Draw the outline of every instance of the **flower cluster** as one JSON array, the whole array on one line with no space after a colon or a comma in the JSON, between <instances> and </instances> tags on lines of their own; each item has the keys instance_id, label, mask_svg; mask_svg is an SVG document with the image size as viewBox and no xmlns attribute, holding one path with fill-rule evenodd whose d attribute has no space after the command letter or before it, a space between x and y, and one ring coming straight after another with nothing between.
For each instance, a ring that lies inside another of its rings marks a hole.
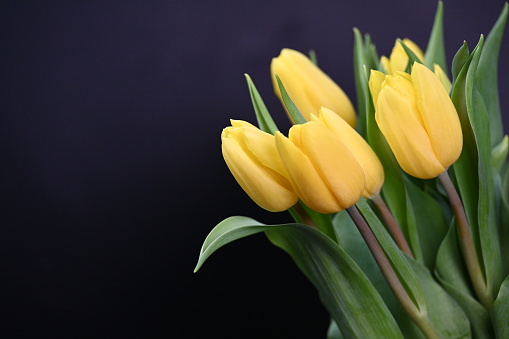
<instances>
[{"instance_id":1,"label":"flower cluster","mask_svg":"<svg viewBox=\"0 0 509 339\"><path fill-rule=\"evenodd\" d=\"M500 129L501 115L497 99L496 65L500 41L508 14L507 4L485 43L483 36L472 52L465 43L454 57L451 81L448 75L443 43L442 6L440 1L427 50L423 51L409 39L397 40L389 56L379 58L369 36L355 30L355 77L358 101L356 109L344 91L318 67L314 60L295 50L283 49L272 61L270 67L274 91L293 125L286 134L278 129L251 79L247 78L258 126L235 119L221 134L223 158L235 179L252 200L263 209L273 212L289 211L295 224L265 225L247 217L231 217L218 224L205 240L196 270L216 250L229 242L254 233L265 232L272 243L288 252L317 289L332 319L327 338L415 338L509 337L509 267L502 259L509 251L504 245L509 241L509 140ZM361 241L366 245L363 251L355 246Z\"/></svg>"}]
</instances>

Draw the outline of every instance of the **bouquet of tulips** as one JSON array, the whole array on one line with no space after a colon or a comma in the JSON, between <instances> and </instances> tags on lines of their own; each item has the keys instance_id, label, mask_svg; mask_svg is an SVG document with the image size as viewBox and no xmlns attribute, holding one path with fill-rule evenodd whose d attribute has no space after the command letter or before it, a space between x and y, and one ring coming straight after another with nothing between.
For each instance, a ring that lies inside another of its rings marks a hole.
<instances>
[{"instance_id":1,"label":"bouquet of tulips","mask_svg":"<svg viewBox=\"0 0 509 339\"><path fill-rule=\"evenodd\" d=\"M252 200L262 208L273 212L288 211L296 223L267 225L247 217L230 217L218 224L205 239L196 269L215 251L227 243L263 231L272 243L287 252L315 287L331 318L327 338L509 338L509 186L508 137L504 135L498 95L497 68L499 49L508 14L507 3L487 37L482 36L473 49L463 42L448 68L443 39L443 5L439 4L425 53L409 39L397 40L390 56L379 58L370 37L354 29L354 61L357 102L356 110L339 86L319 69L313 54L308 57L294 50L285 49L272 61L271 70L275 91L293 125L287 134L279 131L250 77L246 76L258 126L235 119L221 134L224 160L235 178Z\"/></svg>"}]
</instances>

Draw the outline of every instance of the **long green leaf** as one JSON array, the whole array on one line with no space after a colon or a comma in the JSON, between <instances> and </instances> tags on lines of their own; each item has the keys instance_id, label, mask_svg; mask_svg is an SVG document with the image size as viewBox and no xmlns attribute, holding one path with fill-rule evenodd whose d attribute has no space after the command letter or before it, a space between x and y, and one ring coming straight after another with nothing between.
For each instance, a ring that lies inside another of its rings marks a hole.
<instances>
[{"instance_id":1,"label":"long green leaf","mask_svg":"<svg viewBox=\"0 0 509 339\"><path fill-rule=\"evenodd\" d=\"M473 296L474 294L468 281L468 275L464 264L462 260L462 256L458 241L456 228L452 224L446 237L440 247L437 259L435 274L441 285L449 294L461 307L469 319L474 337L480 339L489 339L493 337L493 330L489 313Z\"/></svg>"},{"instance_id":2,"label":"long green leaf","mask_svg":"<svg viewBox=\"0 0 509 339\"><path fill-rule=\"evenodd\" d=\"M464 143L462 153L454 166L455 175L460 191L475 242L477 253L484 271L487 287L487 294L492 297L497 291L501 283L502 273L501 253L498 238L498 228L496 222L496 215L494 197L494 183L492 166L489 118L484 102L475 84L476 72L483 48L483 36L460 72L452 92L452 98L458 112L462 126Z\"/></svg>"},{"instance_id":3,"label":"long green leaf","mask_svg":"<svg viewBox=\"0 0 509 339\"><path fill-rule=\"evenodd\" d=\"M500 47L504 31L508 16L509 6L506 2L500 15L487 37L476 73L476 85L483 99L489 114L489 122L491 133L491 145L493 146L499 143L504 136L502 119L500 107L498 85L498 60Z\"/></svg>"},{"instance_id":4,"label":"long green leaf","mask_svg":"<svg viewBox=\"0 0 509 339\"><path fill-rule=\"evenodd\" d=\"M434 279L427 268L420 263L406 256L416 274L423 289L426 300L428 315L429 319L438 333L440 333L441 338L471 338L470 322L462 309L454 300Z\"/></svg>"},{"instance_id":5,"label":"long green leaf","mask_svg":"<svg viewBox=\"0 0 509 339\"><path fill-rule=\"evenodd\" d=\"M265 105L261 97L252 80L248 74L245 74L246 79L248 86L249 91L253 106L257 120L259 128L263 131L272 134L279 130L278 129L275 123Z\"/></svg>"},{"instance_id":6,"label":"long green leaf","mask_svg":"<svg viewBox=\"0 0 509 339\"><path fill-rule=\"evenodd\" d=\"M295 124L302 124L306 122L306 121L292 100L288 94L284 86L284 85L278 75L276 75L276 79L278 84L282 99L287 111Z\"/></svg>"},{"instance_id":7,"label":"long green leaf","mask_svg":"<svg viewBox=\"0 0 509 339\"><path fill-rule=\"evenodd\" d=\"M425 55L425 64L429 69L434 70L434 64L438 64L447 75L447 65L446 60L444 40L443 33L443 2L439 0L432 29L426 50Z\"/></svg>"},{"instance_id":8,"label":"long green leaf","mask_svg":"<svg viewBox=\"0 0 509 339\"><path fill-rule=\"evenodd\" d=\"M453 85L455 81L466 62L469 60L470 54L468 45L466 41L464 41L462 45L458 51L456 53L453 59L452 66L452 73Z\"/></svg>"},{"instance_id":9,"label":"long green leaf","mask_svg":"<svg viewBox=\"0 0 509 339\"><path fill-rule=\"evenodd\" d=\"M218 224L210 233L203 244L195 271L201 267L207 258L219 248L237 239L264 231L272 243L286 251L293 259L301 270L316 287L323 303L331 316L341 329L346 338L374 338L378 337L395 338L403 338L393 318L380 296L364 274L346 252L329 238L320 232L308 226L297 224L273 225L264 225L250 218L244 217L231 217Z\"/></svg>"},{"instance_id":10,"label":"long green leaf","mask_svg":"<svg viewBox=\"0 0 509 339\"><path fill-rule=\"evenodd\" d=\"M412 182L408 180L405 183L409 200L407 204L412 206L413 215L415 215L416 233L418 237L420 252L415 251L414 255L419 253L422 257L420 261L431 270L434 270L434 266L436 262L436 258L439 247L443 240L448 230L448 225L442 209L439 204L435 199Z\"/></svg>"},{"instance_id":11,"label":"long green leaf","mask_svg":"<svg viewBox=\"0 0 509 339\"><path fill-rule=\"evenodd\" d=\"M481 248L481 254L484 266L488 291L496 295L502 281L502 261L499 241L498 236L498 227L496 221L495 196L492 159L491 154L490 127L489 116L484 103L483 99L474 84L472 84L472 91L466 90L473 94L471 97L467 97L467 109L470 121L474 131L478 152L479 159L477 167L479 177L478 202L478 232ZM469 76L467 76L467 86L469 86Z\"/></svg>"},{"instance_id":12,"label":"long green leaf","mask_svg":"<svg viewBox=\"0 0 509 339\"><path fill-rule=\"evenodd\" d=\"M366 123L368 106L367 80L365 64L367 63L365 55L364 41L360 32L357 28L354 28L354 71L357 100L357 114L358 112L357 130L361 135L366 136L367 130Z\"/></svg>"}]
</instances>

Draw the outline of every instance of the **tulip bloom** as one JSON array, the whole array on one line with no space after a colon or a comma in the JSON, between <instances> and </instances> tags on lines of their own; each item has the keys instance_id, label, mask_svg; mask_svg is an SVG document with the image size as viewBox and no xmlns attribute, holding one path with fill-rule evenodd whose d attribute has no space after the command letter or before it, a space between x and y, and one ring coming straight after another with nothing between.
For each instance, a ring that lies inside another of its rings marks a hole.
<instances>
[{"instance_id":1,"label":"tulip bloom","mask_svg":"<svg viewBox=\"0 0 509 339\"><path fill-rule=\"evenodd\" d=\"M362 194L363 198L371 198L379 193L384 181L384 172L382 164L373 150L361 135L359 134L339 116L327 108L322 107L319 116L312 115L312 120L323 124L339 138L340 138L357 160L363 169L366 181L364 190Z\"/></svg>"},{"instance_id":2,"label":"tulip bloom","mask_svg":"<svg viewBox=\"0 0 509 339\"><path fill-rule=\"evenodd\" d=\"M408 56L405 50L399 41L397 40L393 48L389 58L382 56L380 60L387 74L394 74L398 71L404 72L408 64L409 60ZM406 38L402 40L408 48L421 60L419 61L424 61L424 54L420 48L414 42Z\"/></svg>"},{"instance_id":3,"label":"tulip bloom","mask_svg":"<svg viewBox=\"0 0 509 339\"><path fill-rule=\"evenodd\" d=\"M353 127L355 127L356 121L356 117L354 108L351 102L342 89L304 55L302 53L289 49L283 49L278 57L273 59L271 63L271 74L275 92L282 102L282 98L275 75L279 76L288 94L305 119L309 122L311 113L318 114L319 109L323 106L327 107L337 113Z\"/></svg>"},{"instance_id":4,"label":"tulip bloom","mask_svg":"<svg viewBox=\"0 0 509 339\"><path fill-rule=\"evenodd\" d=\"M394 75L386 75L377 71L371 71L369 85L376 111L375 118L380 129L385 137L402 169L410 175L424 179L433 178L446 171L449 166L455 162L461 153L463 140L461 127L457 112L443 85L435 74L422 64L414 63L411 74L398 72Z\"/></svg>"},{"instance_id":5,"label":"tulip bloom","mask_svg":"<svg viewBox=\"0 0 509 339\"><path fill-rule=\"evenodd\" d=\"M341 140L323 124L311 121L304 124L294 125L290 130L288 138L277 131L275 136L277 149L286 168L289 179L297 194L307 206L320 213L334 213L354 205L360 198L365 186L364 173L361 166L355 157Z\"/></svg>"},{"instance_id":6,"label":"tulip bloom","mask_svg":"<svg viewBox=\"0 0 509 339\"><path fill-rule=\"evenodd\" d=\"M224 129L221 136L223 157L228 167L239 184L255 203L267 210L273 212L286 210L291 207L297 202L298 198L286 176L286 170L276 150L274 136L260 130L247 122L236 120L231 120L232 127L228 127Z\"/></svg>"}]
</instances>

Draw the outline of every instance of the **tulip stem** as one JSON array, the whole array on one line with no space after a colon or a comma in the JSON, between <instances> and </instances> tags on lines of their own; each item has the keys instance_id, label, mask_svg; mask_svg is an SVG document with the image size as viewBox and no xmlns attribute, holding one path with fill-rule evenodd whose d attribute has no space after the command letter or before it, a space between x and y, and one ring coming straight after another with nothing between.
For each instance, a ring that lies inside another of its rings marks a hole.
<instances>
[{"instance_id":1,"label":"tulip stem","mask_svg":"<svg viewBox=\"0 0 509 339\"><path fill-rule=\"evenodd\" d=\"M398 223L391 212L386 204L380 194L378 194L371 198L371 199L381 214L386 224L389 231L398 247L405 253L412 258L415 258Z\"/></svg>"},{"instance_id":2,"label":"tulip stem","mask_svg":"<svg viewBox=\"0 0 509 339\"><path fill-rule=\"evenodd\" d=\"M418 326L426 337L430 339L438 339L440 338L433 326L425 315L421 314L418 308L411 299L402 284L375 236L355 205L354 205L346 210L354 222L363 238L391 289L401 305L406 312Z\"/></svg>"},{"instance_id":3,"label":"tulip stem","mask_svg":"<svg viewBox=\"0 0 509 339\"><path fill-rule=\"evenodd\" d=\"M490 309L492 303L492 299L489 294L485 280L480 265L474 244L468 221L465 212L461 199L450 178L447 171L438 176L446 192L455 216L457 228L463 255L467 268L472 283L476 294L480 301L486 309Z\"/></svg>"}]
</instances>

